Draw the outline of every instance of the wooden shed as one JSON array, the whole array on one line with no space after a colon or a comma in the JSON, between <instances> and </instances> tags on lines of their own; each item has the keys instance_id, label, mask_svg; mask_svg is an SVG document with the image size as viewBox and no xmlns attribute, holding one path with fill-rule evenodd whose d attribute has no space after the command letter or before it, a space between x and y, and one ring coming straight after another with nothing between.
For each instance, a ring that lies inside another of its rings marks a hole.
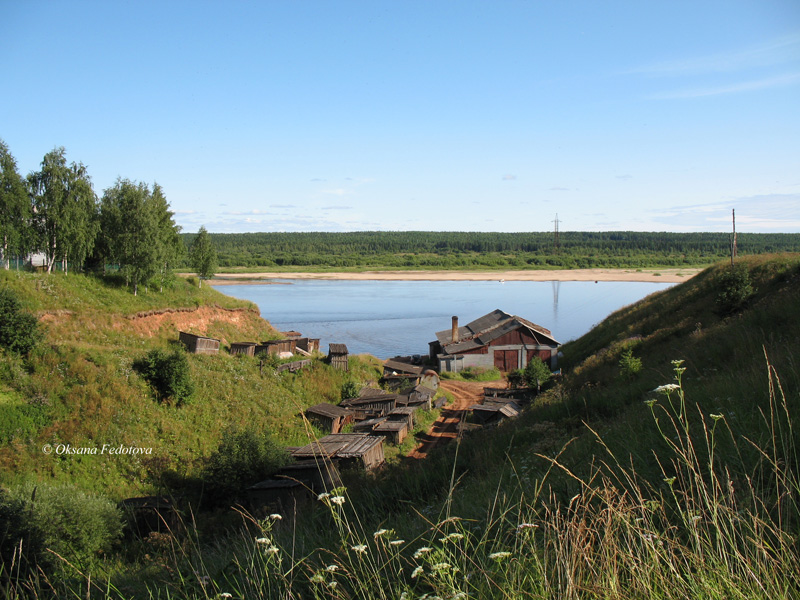
<instances>
[{"instance_id":1,"label":"wooden shed","mask_svg":"<svg viewBox=\"0 0 800 600\"><path fill-rule=\"evenodd\" d=\"M254 352L256 355L263 352L278 355L284 352L294 353L296 348L296 339L288 338L289 339L272 340L260 342L256 347Z\"/></svg>"},{"instance_id":2,"label":"wooden shed","mask_svg":"<svg viewBox=\"0 0 800 600\"><path fill-rule=\"evenodd\" d=\"M329 346L328 360L332 367L342 370L348 371L348 358L349 354L346 344L332 343Z\"/></svg>"},{"instance_id":3,"label":"wooden shed","mask_svg":"<svg viewBox=\"0 0 800 600\"><path fill-rule=\"evenodd\" d=\"M255 342L231 342L230 355L238 355L255 356L255 349L257 345Z\"/></svg>"},{"instance_id":4,"label":"wooden shed","mask_svg":"<svg viewBox=\"0 0 800 600\"><path fill-rule=\"evenodd\" d=\"M221 340L188 333L180 331L179 334L179 341L182 342L189 352L197 354L218 354Z\"/></svg>"},{"instance_id":5,"label":"wooden shed","mask_svg":"<svg viewBox=\"0 0 800 600\"><path fill-rule=\"evenodd\" d=\"M413 429L415 422L415 418L414 414L419 407L408 406L402 407L399 406L389 412L387 416L390 420L397 421L403 421L407 423L409 429Z\"/></svg>"},{"instance_id":6,"label":"wooden shed","mask_svg":"<svg viewBox=\"0 0 800 600\"><path fill-rule=\"evenodd\" d=\"M175 507L170 498L161 496L132 497L121 501L119 507L127 517L129 530L139 537L144 538L152 532L168 532L174 530L178 525L180 521Z\"/></svg>"},{"instance_id":7,"label":"wooden shed","mask_svg":"<svg viewBox=\"0 0 800 600\"><path fill-rule=\"evenodd\" d=\"M324 431L332 433L339 433L344 426L352 422L353 416L352 410L328 403L321 403L307 409L305 412L306 417Z\"/></svg>"},{"instance_id":8,"label":"wooden shed","mask_svg":"<svg viewBox=\"0 0 800 600\"><path fill-rule=\"evenodd\" d=\"M348 399L342 401L341 406L349 409L355 413L355 418L362 419L385 415L397 406L398 395L374 388L364 388L360 393L358 398Z\"/></svg>"},{"instance_id":9,"label":"wooden shed","mask_svg":"<svg viewBox=\"0 0 800 600\"><path fill-rule=\"evenodd\" d=\"M314 352L318 352L320 348L320 339L315 338L301 337L296 340L296 348L302 350L310 354Z\"/></svg>"},{"instance_id":10,"label":"wooden shed","mask_svg":"<svg viewBox=\"0 0 800 600\"><path fill-rule=\"evenodd\" d=\"M405 392L398 396L397 406L407 406L421 408L425 410L431 410L433 407L433 399L435 395L435 391L423 385L418 385L403 391ZM444 400L446 403L446 396L442 396Z\"/></svg>"},{"instance_id":11,"label":"wooden shed","mask_svg":"<svg viewBox=\"0 0 800 600\"><path fill-rule=\"evenodd\" d=\"M292 452L292 456L296 459L302 460L316 458L326 458L337 461L341 469L352 468L368 470L377 468L384 463L383 438L364 434L354 433L346 434L340 433L326 436Z\"/></svg>"},{"instance_id":12,"label":"wooden shed","mask_svg":"<svg viewBox=\"0 0 800 600\"><path fill-rule=\"evenodd\" d=\"M476 404L469 407L475 417L480 423L485 424L495 423L506 418L512 418L518 416L521 408L513 402L507 403L498 403Z\"/></svg>"},{"instance_id":13,"label":"wooden shed","mask_svg":"<svg viewBox=\"0 0 800 600\"><path fill-rule=\"evenodd\" d=\"M311 503L311 498L309 493L301 482L289 479L270 479L255 484L246 490L246 495L250 510L257 516L261 517L267 514L275 513L280 514L284 517L292 518L299 508Z\"/></svg>"},{"instance_id":14,"label":"wooden shed","mask_svg":"<svg viewBox=\"0 0 800 600\"><path fill-rule=\"evenodd\" d=\"M386 420L377 424L372 430L374 435L379 435L384 437L394 444L400 444L407 437L409 429L406 421L400 421Z\"/></svg>"}]
</instances>

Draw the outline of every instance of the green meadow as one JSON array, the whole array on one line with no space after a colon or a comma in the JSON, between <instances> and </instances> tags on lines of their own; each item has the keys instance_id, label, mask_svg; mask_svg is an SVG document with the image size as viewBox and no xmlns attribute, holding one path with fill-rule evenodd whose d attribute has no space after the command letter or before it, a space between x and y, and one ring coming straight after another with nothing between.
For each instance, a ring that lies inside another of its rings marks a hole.
<instances>
[{"instance_id":1,"label":"green meadow","mask_svg":"<svg viewBox=\"0 0 800 600\"><path fill-rule=\"evenodd\" d=\"M337 401L345 384L377 380L379 363L368 357L351 358L349 374L333 370L320 360L297 374L275 372L273 362L227 355L187 357L195 392L184 405L158 401L132 363L150 350L175 348L175 323L202 325L203 332L229 342L279 337L252 306L180 279L169 289L133 295L121 284L79 275L3 273L0 279L44 325L44 340L25 357L5 351L0 357L0 485L1 590L9 598L534 598L800 598L800 526L798 460L800 254L772 254L715 264L690 280L616 312L583 337L563 347L562 371L521 415L494 428L471 431L421 461L404 459L401 450L376 474L348 473L341 488L313 500L311 506L294 514L253 515L240 506L236 494L208 498L242 473L286 460L279 449L321 434L298 417L303 408L321 401ZM115 503L124 497L149 493L171 495L180 506L180 520L161 533L139 538L125 533ZM122 445L154 449L152 455L115 457L44 455L42 447L68 443L75 447Z\"/></svg>"}]
</instances>

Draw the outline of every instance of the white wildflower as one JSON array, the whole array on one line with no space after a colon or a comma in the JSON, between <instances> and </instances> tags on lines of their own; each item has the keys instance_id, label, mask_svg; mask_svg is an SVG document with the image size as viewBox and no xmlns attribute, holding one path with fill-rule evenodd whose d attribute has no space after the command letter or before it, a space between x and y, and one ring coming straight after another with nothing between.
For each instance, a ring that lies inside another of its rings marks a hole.
<instances>
[{"instance_id":1,"label":"white wildflower","mask_svg":"<svg viewBox=\"0 0 800 600\"><path fill-rule=\"evenodd\" d=\"M276 521L282 520L282 515L275 513L271 514L270 513L269 517L271 520Z\"/></svg>"},{"instance_id":2,"label":"white wildflower","mask_svg":"<svg viewBox=\"0 0 800 600\"><path fill-rule=\"evenodd\" d=\"M335 496L330 499L332 503L340 506L344 504L345 502L345 497L341 496Z\"/></svg>"},{"instance_id":3,"label":"white wildflower","mask_svg":"<svg viewBox=\"0 0 800 600\"><path fill-rule=\"evenodd\" d=\"M334 589L338 586L338 582L336 581L330 581L328 584L328 588L333 589Z\"/></svg>"},{"instance_id":4,"label":"white wildflower","mask_svg":"<svg viewBox=\"0 0 800 600\"><path fill-rule=\"evenodd\" d=\"M451 533L446 536L439 541L445 542L463 539L463 534L459 533Z\"/></svg>"},{"instance_id":5,"label":"white wildflower","mask_svg":"<svg viewBox=\"0 0 800 600\"><path fill-rule=\"evenodd\" d=\"M325 570L328 572L334 572L338 570L339 568L339 566L335 564L330 564L332 565L328 565Z\"/></svg>"},{"instance_id":6,"label":"white wildflower","mask_svg":"<svg viewBox=\"0 0 800 600\"><path fill-rule=\"evenodd\" d=\"M424 574L424 568L421 566L417 566L414 570L411 575L411 578L414 579L418 577L419 575Z\"/></svg>"},{"instance_id":7,"label":"white wildflower","mask_svg":"<svg viewBox=\"0 0 800 600\"><path fill-rule=\"evenodd\" d=\"M330 497L330 494L326 492L325 492L318 495L317 500L322 501L323 501Z\"/></svg>"},{"instance_id":8,"label":"white wildflower","mask_svg":"<svg viewBox=\"0 0 800 600\"><path fill-rule=\"evenodd\" d=\"M264 551L268 554L276 554L280 551L278 547L277 547L273 545L269 547Z\"/></svg>"},{"instance_id":9,"label":"white wildflower","mask_svg":"<svg viewBox=\"0 0 800 600\"><path fill-rule=\"evenodd\" d=\"M220 599L221 598L231 598L233 597L231 593L225 592L223 592L219 594Z\"/></svg>"},{"instance_id":10,"label":"white wildflower","mask_svg":"<svg viewBox=\"0 0 800 600\"><path fill-rule=\"evenodd\" d=\"M360 553L365 553L367 550L367 546L363 544L359 544L351 547L355 552Z\"/></svg>"},{"instance_id":11,"label":"white wildflower","mask_svg":"<svg viewBox=\"0 0 800 600\"><path fill-rule=\"evenodd\" d=\"M391 546L397 546L401 545L405 543L405 540L401 539L397 539L389 542Z\"/></svg>"},{"instance_id":12,"label":"white wildflower","mask_svg":"<svg viewBox=\"0 0 800 600\"><path fill-rule=\"evenodd\" d=\"M500 552L495 552L489 555L489 558L495 560L501 560L505 558L509 557L513 554L512 553L507 551L498 551Z\"/></svg>"},{"instance_id":13,"label":"white wildflower","mask_svg":"<svg viewBox=\"0 0 800 600\"><path fill-rule=\"evenodd\" d=\"M443 562L441 563L437 563L431 566L431 569L435 571L445 571L450 570L452 566L448 563Z\"/></svg>"},{"instance_id":14,"label":"white wildflower","mask_svg":"<svg viewBox=\"0 0 800 600\"><path fill-rule=\"evenodd\" d=\"M259 537L261 538L256 538L255 541L258 544L266 544L270 543L270 540L268 538L264 537Z\"/></svg>"},{"instance_id":15,"label":"white wildflower","mask_svg":"<svg viewBox=\"0 0 800 600\"><path fill-rule=\"evenodd\" d=\"M520 531L527 529L539 528L537 527L539 526L533 523L529 523L525 522L527 523L522 523L517 526L517 530Z\"/></svg>"},{"instance_id":16,"label":"white wildflower","mask_svg":"<svg viewBox=\"0 0 800 600\"><path fill-rule=\"evenodd\" d=\"M414 557L416 559L427 553L432 551L432 548L428 547L421 547L415 552Z\"/></svg>"},{"instance_id":17,"label":"white wildflower","mask_svg":"<svg viewBox=\"0 0 800 600\"><path fill-rule=\"evenodd\" d=\"M670 383L672 384L668 384L662 385L652 390L655 393L664 393L668 394L673 391L680 389L680 385Z\"/></svg>"},{"instance_id":18,"label":"white wildflower","mask_svg":"<svg viewBox=\"0 0 800 600\"><path fill-rule=\"evenodd\" d=\"M375 532L374 531L373 537L376 538L380 537L390 532L386 529L383 528L379 530Z\"/></svg>"}]
</instances>

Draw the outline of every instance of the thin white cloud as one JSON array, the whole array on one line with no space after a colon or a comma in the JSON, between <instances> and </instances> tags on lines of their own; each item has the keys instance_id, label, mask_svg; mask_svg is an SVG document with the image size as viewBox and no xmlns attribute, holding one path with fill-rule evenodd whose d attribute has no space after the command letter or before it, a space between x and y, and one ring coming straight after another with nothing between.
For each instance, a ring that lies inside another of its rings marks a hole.
<instances>
[{"instance_id":1,"label":"thin white cloud","mask_svg":"<svg viewBox=\"0 0 800 600\"><path fill-rule=\"evenodd\" d=\"M741 82L715 87L711 87L662 92L650 95L649 98L657 100L676 99L684 99L705 97L748 92L783 86L791 85L800 81L800 72L763 79Z\"/></svg>"},{"instance_id":2,"label":"thin white cloud","mask_svg":"<svg viewBox=\"0 0 800 600\"><path fill-rule=\"evenodd\" d=\"M502 179L505 181L512 181L517 179L517 176L512 174L507 174L502 177Z\"/></svg>"},{"instance_id":3,"label":"thin white cloud","mask_svg":"<svg viewBox=\"0 0 800 600\"><path fill-rule=\"evenodd\" d=\"M341 196L351 193L349 190L346 190L342 188L336 188L338 189L327 190L323 190L322 193L330 195Z\"/></svg>"},{"instance_id":4,"label":"thin white cloud","mask_svg":"<svg viewBox=\"0 0 800 600\"><path fill-rule=\"evenodd\" d=\"M659 62L631 69L627 73L636 73L652 76L675 76L698 75L713 73L735 72L750 69L758 69L797 61L800 54L800 31L795 33L775 39L765 43L738 50L676 60Z\"/></svg>"}]
</instances>

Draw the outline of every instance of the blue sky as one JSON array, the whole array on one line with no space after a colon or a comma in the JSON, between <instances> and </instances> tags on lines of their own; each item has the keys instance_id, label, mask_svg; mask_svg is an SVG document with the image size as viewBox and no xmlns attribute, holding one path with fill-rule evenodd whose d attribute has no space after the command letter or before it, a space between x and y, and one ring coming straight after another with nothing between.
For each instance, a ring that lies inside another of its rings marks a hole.
<instances>
[{"instance_id":1,"label":"blue sky","mask_svg":"<svg viewBox=\"0 0 800 600\"><path fill-rule=\"evenodd\" d=\"M185 232L204 226L214 232L408 230L550 231L557 212L561 230L728 231L733 207L739 232L800 232L800 3L796 0L620 2L403 1L55 2L0 0L0 52L4 58L0 111L0 136L8 145L23 175L38 168L45 152L64 145L69 160L85 163L99 195L119 177L161 184Z\"/></svg>"}]
</instances>

